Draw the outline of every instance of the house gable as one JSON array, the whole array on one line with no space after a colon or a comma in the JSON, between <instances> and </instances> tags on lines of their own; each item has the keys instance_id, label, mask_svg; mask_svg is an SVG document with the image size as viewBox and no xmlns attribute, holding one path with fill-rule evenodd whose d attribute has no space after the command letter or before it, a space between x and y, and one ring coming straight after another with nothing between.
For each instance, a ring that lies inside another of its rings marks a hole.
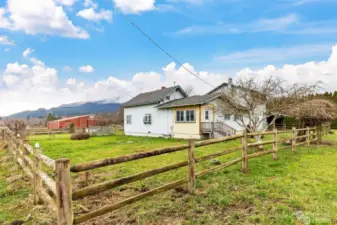
<instances>
[{"instance_id":1,"label":"house gable","mask_svg":"<svg viewBox=\"0 0 337 225\"><path fill-rule=\"evenodd\" d=\"M178 85L179 86L175 86L167 88L163 87L159 90L154 91L150 92L142 93L138 95L122 105L125 108L138 106L156 104L162 104L172 100L171 99L172 98L176 99L180 98L184 98L188 96L187 95L183 89ZM170 96L170 99L165 99L167 98L165 97Z\"/></svg>"}]
</instances>

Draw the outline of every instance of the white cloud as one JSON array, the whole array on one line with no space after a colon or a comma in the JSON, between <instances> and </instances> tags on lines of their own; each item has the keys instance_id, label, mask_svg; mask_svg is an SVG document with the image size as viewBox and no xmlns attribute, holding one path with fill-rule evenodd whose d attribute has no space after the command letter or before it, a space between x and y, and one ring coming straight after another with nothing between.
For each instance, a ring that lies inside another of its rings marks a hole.
<instances>
[{"instance_id":1,"label":"white cloud","mask_svg":"<svg viewBox=\"0 0 337 225\"><path fill-rule=\"evenodd\" d=\"M13 43L8 40L10 39L6 36L0 36L0 45L13 45ZM0 19L1 20L1 16ZM1 21L0 22L1 24Z\"/></svg>"},{"instance_id":2,"label":"white cloud","mask_svg":"<svg viewBox=\"0 0 337 225\"><path fill-rule=\"evenodd\" d=\"M287 29L290 26L294 24L298 23L298 17L294 14L288 14L290 15L279 17L280 18L275 18L261 19L255 22L255 23L253 26L255 32L270 31L278 31Z\"/></svg>"},{"instance_id":3,"label":"white cloud","mask_svg":"<svg viewBox=\"0 0 337 225\"><path fill-rule=\"evenodd\" d=\"M309 62L297 65L293 65L287 64L277 69L274 65L269 65L259 70L252 70L248 68L244 69L237 73L238 76L247 76L251 75L263 78L271 75L279 77L284 80L295 83L308 83L312 84L320 81L323 85L322 87L327 90L331 91L336 89L337 77L337 45L332 48L332 53L327 61L313 62Z\"/></svg>"},{"instance_id":4,"label":"white cloud","mask_svg":"<svg viewBox=\"0 0 337 225\"><path fill-rule=\"evenodd\" d=\"M70 6L75 5L73 4L77 1L75 0L55 0L55 2L66 6Z\"/></svg>"},{"instance_id":5,"label":"white cloud","mask_svg":"<svg viewBox=\"0 0 337 225\"><path fill-rule=\"evenodd\" d=\"M31 67L25 64L19 65L21 64L17 63L11 63L7 64L5 71L4 70L3 80L7 88L11 89L18 85L17 88L23 90L28 90L31 88L47 88L54 85L58 79L57 76L57 72L55 69L46 67L45 68L44 63L36 64Z\"/></svg>"},{"instance_id":6,"label":"white cloud","mask_svg":"<svg viewBox=\"0 0 337 225\"><path fill-rule=\"evenodd\" d=\"M337 34L336 20L321 20L317 21L307 20L301 20L297 15L293 14L288 15L276 18L263 18L252 22L232 24L226 23L221 22L216 24L202 25L194 25L183 28L177 31L171 34L175 36L189 35L193 35L236 34L248 33L271 32L292 35L333 35Z\"/></svg>"},{"instance_id":7,"label":"white cloud","mask_svg":"<svg viewBox=\"0 0 337 225\"><path fill-rule=\"evenodd\" d=\"M7 64L5 71L5 74L25 74L27 73L28 65L24 64L21 65L17 62L13 63L11 63Z\"/></svg>"},{"instance_id":8,"label":"white cloud","mask_svg":"<svg viewBox=\"0 0 337 225\"><path fill-rule=\"evenodd\" d=\"M123 13L130 14L135 14L147 11L150 11L155 9L155 0L113 0L113 3L114 1L116 7L120 9Z\"/></svg>"},{"instance_id":9,"label":"white cloud","mask_svg":"<svg viewBox=\"0 0 337 225\"><path fill-rule=\"evenodd\" d=\"M76 83L76 79L74 78L69 78L66 83L66 85L75 85Z\"/></svg>"},{"instance_id":10,"label":"white cloud","mask_svg":"<svg viewBox=\"0 0 337 225\"><path fill-rule=\"evenodd\" d=\"M198 26L192 26L186 27L174 33L176 35L202 34L235 34L253 32L279 31L283 31L289 27L293 25L298 23L298 17L293 14L289 15L275 18L263 18L249 23L231 24L223 23L221 22L217 24Z\"/></svg>"},{"instance_id":11,"label":"white cloud","mask_svg":"<svg viewBox=\"0 0 337 225\"><path fill-rule=\"evenodd\" d=\"M26 58L27 56L34 52L34 50L29 48L27 48L22 54L22 56Z\"/></svg>"},{"instance_id":12,"label":"white cloud","mask_svg":"<svg viewBox=\"0 0 337 225\"><path fill-rule=\"evenodd\" d=\"M63 70L67 72L72 72L72 68L69 66L65 66L64 65Z\"/></svg>"},{"instance_id":13,"label":"white cloud","mask_svg":"<svg viewBox=\"0 0 337 225\"><path fill-rule=\"evenodd\" d=\"M57 35L65 37L76 38L84 39L89 38L89 34L83 28L73 25L72 21L67 16L61 5L57 5L53 0L32 0L28 1L14 0L7 0L7 9L0 9L0 27L9 29L14 30L22 30L26 33L31 35L40 34Z\"/></svg>"},{"instance_id":14,"label":"white cloud","mask_svg":"<svg viewBox=\"0 0 337 225\"><path fill-rule=\"evenodd\" d=\"M329 2L333 3L336 1L334 0L284 0L279 3L281 4L285 4L293 6L300 6L309 4L318 3L325 3L323 2L329 3Z\"/></svg>"},{"instance_id":15,"label":"white cloud","mask_svg":"<svg viewBox=\"0 0 337 225\"><path fill-rule=\"evenodd\" d=\"M11 50L9 48L5 48L4 51L5 52L9 52Z\"/></svg>"},{"instance_id":16,"label":"white cloud","mask_svg":"<svg viewBox=\"0 0 337 225\"><path fill-rule=\"evenodd\" d=\"M3 76L3 81L6 85L7 87L11 88L15 86L20 80L19 77L18 77L14 75L8 74Z\"/></svg>"},{"instance_id":17,"label":"white cloud","mask_svg":"<svg viewBox=\"0 0 337 225\"><path fill-rule=\"evenodd\" d=\"M30 61L35 65L44 66L44 62L41 61L33 57L29 59L31 60Z\"/></svg>"},{"instance_id":18,"label":"white cloud","mask_svg":"<svg viewBox=\"0 0 337 225\"><path fill-rule=\"evenodd\" d=\"M111 76L93 83L85 83L74 78L70 78L64 82L59 81L57 70L46 66L43 62L29 66L25 64L16 63L8 64L0 79L0 83L4 84L0 89L0 106L2 114L8 114L29 109L36 109L42 107L48 108L63 104L75 102L101 100L102 99L110 99L121 102L125 102L141 92L156 90L161 88L161 86L171 86L175 83L185 87L193 84L196 94L204 94L212 88L204 83L181 67L179 67L174 63L169 63L160 72L153 71L136 73L131 79L123 79ZM263 68L255 70L248 68L243 69L230 75L235 79L235 77L252 75L263 78L271 75L279 77L289 82L306 83L314 83L318 81L322 82L327 91L333 91L337 82L337 44L327 60L318 62L310 62L294 65L287 64L280 67L269 65ZM191 64L185 63L184 66L205 80L216 86L228 80L229 74L220 74L197 70Z\"/></svg>"},{"instance_id":19,"label":"white cloud","mask_svg":"<svg viewBox=\"0 0 337 225\"><path fill-rule=\"evenodd\" d=\"M78 12L76 15L88 20L95 21L105 20L111 22L112 20L112 11L108 10L101 9L99 12L97 12L93 9L95 8L87 8L89 9L84 9Z\"/></svg>"},{"instance_id":20,"label":"white cloud","mask_svg":"<svg viewBox=\"0 0 337 225\"><path fill-rule=\"evenodd\" d=\"M181 3L186 3L194 5L198 5L198 6L203 4L207 2L211 2L213 0L169 0L168 2L176 3L183 2Z\"/></svg>"},{"instance_id":21,"label":"white cloud","mask_svg":"<svg viewBox=\"0 0 337 225\"><path fill-rule=\"evenodd\" d=\"M79 67L79 71L85 73L90 73L94 72L94 68L90 65L87 65Z\"/></svg>"},{"instance_id":22,"label":"white cloud","mask_svg":"<svg viewBox=\"0 0 337 225\"><path fill-rule=\"evenodd\" d=\"M320 56L324 56L328 55L331 50L331 44L306 44L308 45L303 45L283 47L267 48L262 48L250 49L243 51L232 52L228 54L216 57L215 59L224 62L224 63L239 64L264 63L263 64L276 62L280 62L291 61L295 59L301 59L314 56L315 57Z\"/></svg>"},{"instance_id":23,"label":"white cloud","mask_svg":"<svg viewBox=\"0 0 337 225\"><path fill-rule=\"evenodd\" d=\"M8 19L5 14L6 14L6 9L4 8L0 8L0 28L5 28L9 29L13 26L12 25Z\"/></svg>"},{"instance_id":24,"label":"white cloud","mask_svg":"<svg viewBox=\"0 0 337 225\"><path fill-rule=\"evenodd\" d=\"M98 7L98 5L91 0L85 0L83 4L86 8L88 8L93 7L94 9Z\"/></svg>"}]
</instances>

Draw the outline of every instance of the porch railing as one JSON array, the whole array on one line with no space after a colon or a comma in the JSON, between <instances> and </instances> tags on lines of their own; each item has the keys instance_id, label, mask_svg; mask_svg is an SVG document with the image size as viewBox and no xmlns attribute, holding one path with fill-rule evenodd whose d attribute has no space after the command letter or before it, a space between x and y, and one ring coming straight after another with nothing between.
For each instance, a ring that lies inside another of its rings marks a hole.
<instances>
[{"instance_id":1,"label":"porch railing","mask_svg":"<svg viewBox=\"0 0 337 225\"><path fill-rule=\"evenodd\" d=\"M224 136L231 136L236 134L236 130L228 125L222 122L202 122L201 125L201 132L203 133L207 133L214 134L214 132L216 132Z\"/></svg>"}]
</instances>

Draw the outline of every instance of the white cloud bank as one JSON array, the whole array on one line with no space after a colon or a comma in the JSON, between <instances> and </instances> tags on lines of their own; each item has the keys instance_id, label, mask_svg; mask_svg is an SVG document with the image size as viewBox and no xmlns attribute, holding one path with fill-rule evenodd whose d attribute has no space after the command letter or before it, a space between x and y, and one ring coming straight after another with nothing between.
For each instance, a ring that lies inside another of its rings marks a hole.
<instances>
[{"instance_id":1,"label":"white cloud bank","mask_svg":"<svg viewBox=\"0 0 337 225\"><path fill-rule=\"evenodd\" d=\"M37 34L57 35L65 37L84 39L90 38L86 30L78 26L73 25L72 21L68 17L62 6L57 4L52 0L31 0L27 1L17 0L7 0L6 8L0 8L0 28L12 30L21 30L28 34L34 35ZM59 2L65 5L73 4L74 1L68 0L59 0Z\"/></svg>"},{"instance_id":2,"label":"white cloud bank","mask_svg":"<svg viewBox=\"0 0 337 225\"><path fill-rule=\"evenodd\" d=\"M42 107L51 107L63 104L81 101L91 101L105 99L111 99L116 101L123 102L128 100L141 92L150 91L158 89L162 86L171 86L175 83L185 87L193 84L196 94L203 94L212 88L187 72L184 68L177 67L175 63L171 63L164 67L161 72L157 72L153 71L136 73L130 80L122 79L110 76L105 79L90 84L70 77L66 82L61 83L58 77L58 71L54 68L50 68L40 61L31 59L32 65L13 63L7 64L6 69L0 78L0 115L5 115L24 110L31 109L36 109ZM321 81L325 89L331 91L336 89L337 77L337 45L332 48L332 52L329 58L325 61L315 62L311 62L295 65L285 65L279 68L270 65L258 70L254 70L247 68L241 70L234 74L229 75L234 78L238 76L242 76L253 75L261 78L272 75L282 78L289 82L306 83L314 83ZM191 65L187 63L183 65L211 84L217 85L228 80L229 74L219 74L202 71L198 71Z\"/></svg>"}]
</instances>

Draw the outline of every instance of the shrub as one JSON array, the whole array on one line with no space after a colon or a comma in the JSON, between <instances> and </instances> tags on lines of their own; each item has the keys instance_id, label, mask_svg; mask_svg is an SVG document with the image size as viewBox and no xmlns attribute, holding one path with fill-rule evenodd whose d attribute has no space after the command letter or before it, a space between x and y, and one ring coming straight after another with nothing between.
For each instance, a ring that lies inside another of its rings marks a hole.
<instances>
[{"instance_id":1,"label":"shrub","mask_svg":"<svg viewBox=\"0 0 337 225\"><path fill-rule=\"evenodd\" d=\"M77 134L72 134L71 136L71 140L84 140L89 139L90 135L87 133L75 133Z\"/></svg>"}]
</instances>

